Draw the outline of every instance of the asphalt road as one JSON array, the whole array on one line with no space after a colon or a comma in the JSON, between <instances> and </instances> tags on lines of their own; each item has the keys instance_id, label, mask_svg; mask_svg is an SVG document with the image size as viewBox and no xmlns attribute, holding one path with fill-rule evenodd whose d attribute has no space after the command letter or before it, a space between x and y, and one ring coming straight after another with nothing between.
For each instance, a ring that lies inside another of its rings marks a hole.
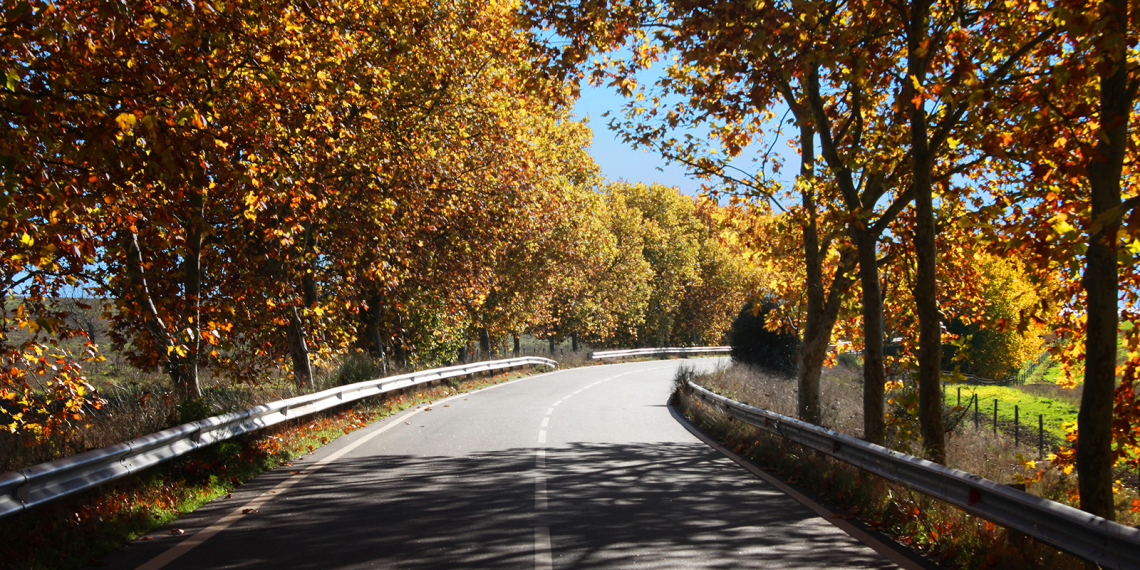
<instances>
[{"instance_id":1,"label":"asphalt road","mask_svg":"<svg viewBox=\"0 0 1140 570\"><path fill-rule=\"evenodd\" d=\"M107 557L99 567L131 569L274 568L678 568L889 568L897 565L837 526L851 525L821 516L697 438L667 405L675 369L681 365L711 367L721 358L630 363L572 369L529 377L409 410L341 438L290 466L268 472L233 493Z\"/></svg>"}]
</instances>

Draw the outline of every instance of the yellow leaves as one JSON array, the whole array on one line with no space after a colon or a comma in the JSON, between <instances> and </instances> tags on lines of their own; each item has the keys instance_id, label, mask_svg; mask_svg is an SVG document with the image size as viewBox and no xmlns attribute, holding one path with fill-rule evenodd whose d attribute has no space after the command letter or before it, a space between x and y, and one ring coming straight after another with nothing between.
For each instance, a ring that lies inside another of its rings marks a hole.
<instances>
[{"instance_id":1,"label":"yellow leaves","mask_svg":"<svg viewBox=\"0 0 1140 570\"><path fill-rule=\"evenodd\" d=\"M137 123L138 119L134 113L122 113L117 116L115 120L119 127L120 131L124 134L129 134Z\"/></svg>"},{"instance_id":2,"label":"yellow leaves","mask_svg":"<svg viewBox=\"0 0 1140 570\"><path fill-rule=\"evenodd\" d=\"M30 247L34 244L34 240L28 233L24 232L20 238L20 243L26 247ZM21 307L22 310L22 304Z\"/></svg>"},{"instance_id":3,"label":"yellow leaves","mask_svg":"<svg viewBox=\"0 0 1140 570\"><path fill-rule=\"evenodd\" d=\"M1068 223L1066 215L1062 213L1054 217L1052 225L1054 231L1060 235L1065 235L1076 230L1075 227Z\"/></svg>"},{"instance_id":4,"label":"yellow leaves","mask_svg":"<svg viewBox=\"0 0 1140 570\"><path fill-rule=\"evenodd\" d=\"M1125 246L1128 252L1132 254L1133 256L1140 255L1140 239L1134 239L1128 242L1127 242Z\"/></svg>"}]
</instances>

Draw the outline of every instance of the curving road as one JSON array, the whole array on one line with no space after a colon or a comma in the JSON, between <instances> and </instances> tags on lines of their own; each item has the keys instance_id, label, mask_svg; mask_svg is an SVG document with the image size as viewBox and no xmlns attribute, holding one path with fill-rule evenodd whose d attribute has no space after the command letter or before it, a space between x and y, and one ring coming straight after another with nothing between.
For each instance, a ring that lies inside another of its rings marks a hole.
<instances>
[{"instance_id":1,"label":"curving road","mask_svg":"<svg viewBox=\"0 0 1140 570\"><path fill-rule=\"evenodd\" d=\"M630 363L572 369L529 377L406 411L339 439L290 466L268 472L233 493L176 522L181 536L163 528L107 557L99 568L147 569L256 568L675 568L884 568L915 565L854 529L871 547L835 525L853 528L841 520L823 517L703 442L667 405L672 378L679 365L712 367L723 358Z\"/></svg>"}]
</instances>

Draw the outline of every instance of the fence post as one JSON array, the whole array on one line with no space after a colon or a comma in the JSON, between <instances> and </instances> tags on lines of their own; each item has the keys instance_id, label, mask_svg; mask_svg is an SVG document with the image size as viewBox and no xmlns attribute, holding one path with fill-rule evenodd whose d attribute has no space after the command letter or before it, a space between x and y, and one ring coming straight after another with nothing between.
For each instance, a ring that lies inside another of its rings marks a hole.
<instances>
[{"instance_id":1,"label":"fence post","mask_svg":"<svg viewBox=\"0 0 1140 570\"><path fill-rule=\"evenodd\" d=\"M1043 459L1044 436L1043 435L1043 415L1039 413L1039 460Z\"/></svg>"},{"instance_id":2,"label":"fence post","mask_svg":"<svg viewBox=\"0 0 1140 570\"><path fill-rule=\"evenodd\" d=\"M973 404L975 409L974 418L975 430L979 429L979 412L978 399L978 395L975 393L973 396Z\"/></svg>"},{"instance_id":3,"label":"fence post","mask_svg":"<svg viewBox=\"0 0 1140 570\"><path fill-rule=\"evenodd\" d=\"M1015 404L1015 449L1019 444L1019 406Z\"/></svg>"},{"instance_id":4,"label":"fence post","mask_svg":"<svg viewBox=\"0 0 1140 570\"><path fill-rule=\"evenodd\" d=\"M995 398L994 403L994 414L993 427L994 435L996 436L998 432L998 399Z\"/></svg>"},{"instance_id":5,"label":"fence post","mask_svg":"<svg viewBox=\"0 0 1140 570\"><path fill-rule=\"evenodd\" d=\"M961 386L958 386L957 391L957 407L961 408Z\"/></svg>"}]
</instances>

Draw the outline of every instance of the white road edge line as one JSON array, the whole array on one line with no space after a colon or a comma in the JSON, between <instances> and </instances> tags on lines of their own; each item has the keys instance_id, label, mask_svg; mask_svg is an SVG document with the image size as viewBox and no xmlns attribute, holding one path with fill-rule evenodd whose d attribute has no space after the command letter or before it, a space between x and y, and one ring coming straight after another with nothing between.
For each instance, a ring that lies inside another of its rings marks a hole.
<instances>
[{"instance_id":1,"label":"white road edge line","mask_svg":"<svg viewBox=\"0 0 1140 570\"><path fill-rule=\"evenodd\" d=\"M273 488L234 510L211 525L201 530L140 566L135 570L159 570L232 525L244 516L243 510L254 509L276 497L282 492L317 471L325 465L334 461L395 426L401 425L399 421L393 421L386 425L352 443L306 468L299 473L284 481ZM469 392L460 393L440 400L435 400L436 404L498 388L506 385L565 372L573 369L562 369L554 371L521 378ZM410 416L422 412L422 408L410 409L407 413L393 415L381 420L403 420Z\"/></svg>"},{"instance_id":2,"label":"white road edge line","mask_svg":"<svg viewBox=\"0 0 1140 570\"><path fill-rule=\"evenodd\" d=\"M257 508L285 490L317 471L323 466L336 460L390 429L402 424L393 421L312 465L279 484L269 491L260 495L249 502L237 508L221 519L140 566L135 570L159 570L215 535L236 523L243 515L243 511ZM401 420L423 411L421 408L416 408L406 414L400 415Z\"/></svg>"},{"instance_id":3,"label":"white road edge line","mask_svg":"<svg viewBox=\"0 0 1140 570\"><path fill-rule=\"evenodd\" d=\"M548 527L535 527L535 570L548 570L552 569L552 559L550 535Z\"/></svg>"},{"instance_id":4,"label":"white road edge line","mask_svg":"<svg viewBox=\"0 0 1140 570\"><path fill-rule=\"evenodd\" d=\"M858 527L842 519L834 518L834 513L756 466L708 437L689 422L683 415L670 404L669 409L674 418L691 433L703 442L743 467L758 477L810 509L826 521L842 530L861 543L867 546L905 570L925 570L923 566L910 559Z\"/></svg>"}]
</instances>

